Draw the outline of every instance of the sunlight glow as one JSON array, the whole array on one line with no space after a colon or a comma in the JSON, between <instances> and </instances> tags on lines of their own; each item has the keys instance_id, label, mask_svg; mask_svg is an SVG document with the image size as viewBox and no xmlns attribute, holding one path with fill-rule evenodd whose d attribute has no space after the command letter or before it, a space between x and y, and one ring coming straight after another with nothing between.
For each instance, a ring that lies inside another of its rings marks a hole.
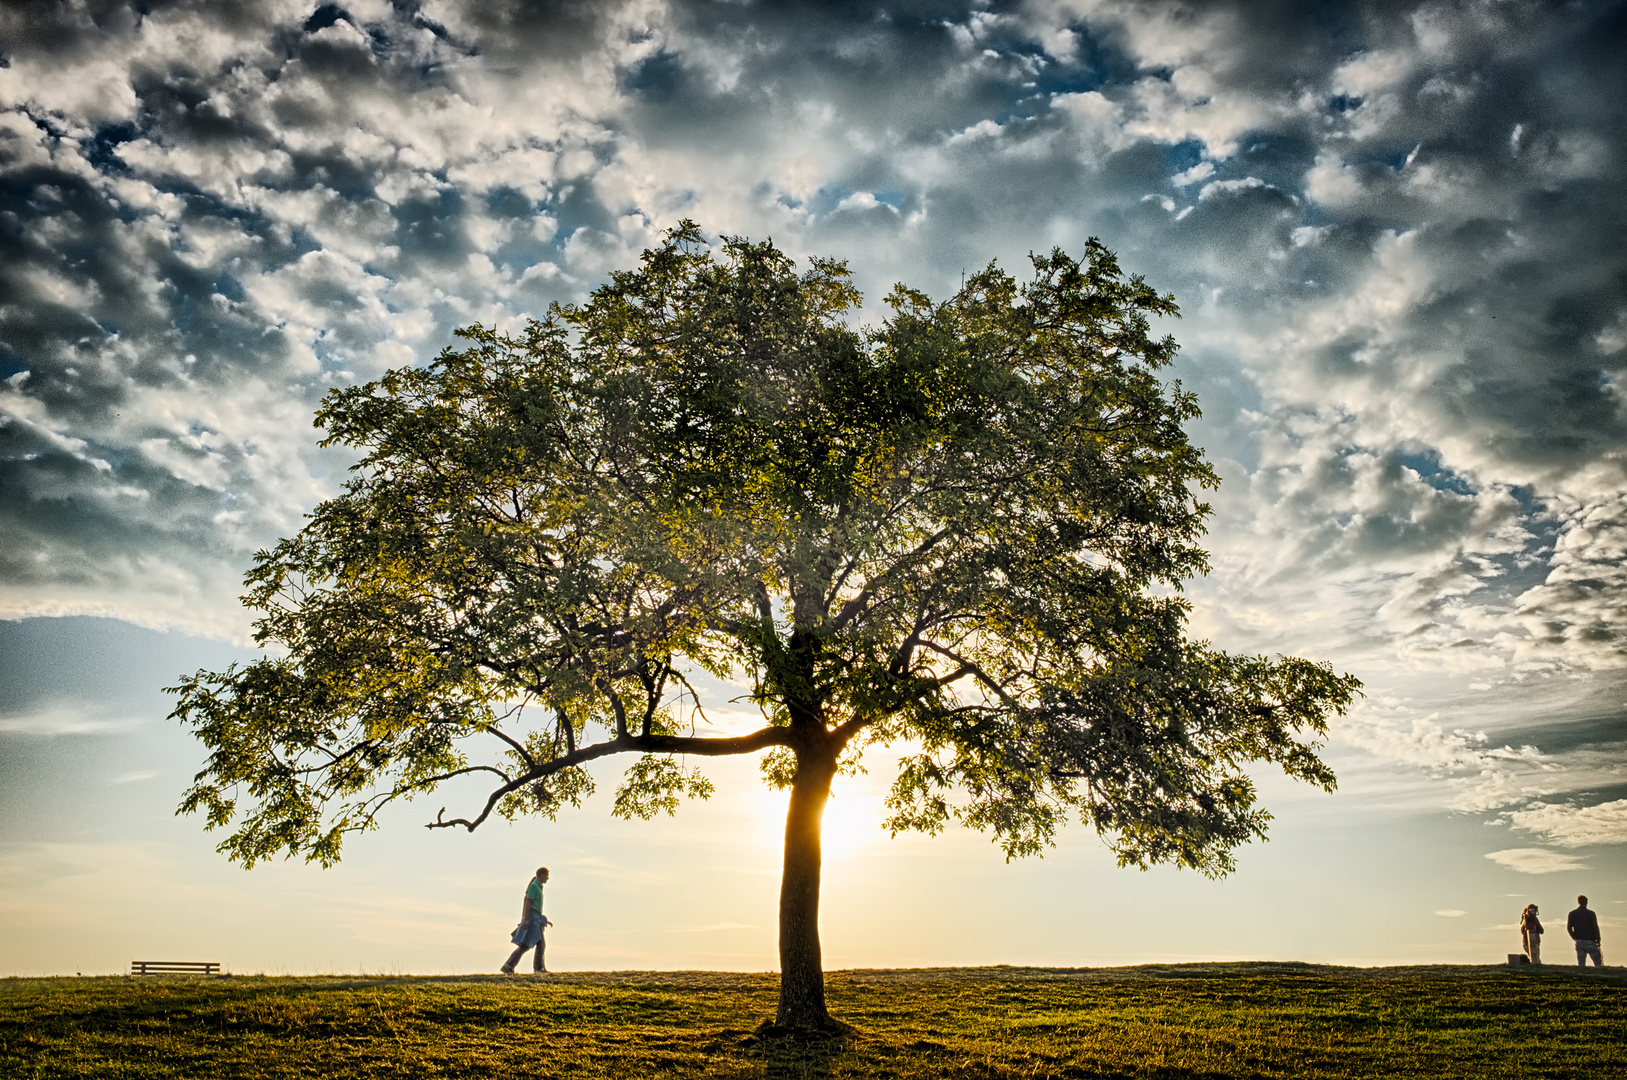
<instances>
[{"instance_id":1,"label":"sunlight glow","mask_svg":"<svg viewBox=\"0 0 1627 1080\"><path fill-rule=\"evenodd\" d=\"M838 777L825 809L823 821L823 855L825 861L874 855L890 838L881 823L885 815L882 786L870 782L870 776ZM783 851L784 829L789 793L760 785L749 797L756 843L762 848L773 853L776 863Z\"/></svg>"}]
</instances>

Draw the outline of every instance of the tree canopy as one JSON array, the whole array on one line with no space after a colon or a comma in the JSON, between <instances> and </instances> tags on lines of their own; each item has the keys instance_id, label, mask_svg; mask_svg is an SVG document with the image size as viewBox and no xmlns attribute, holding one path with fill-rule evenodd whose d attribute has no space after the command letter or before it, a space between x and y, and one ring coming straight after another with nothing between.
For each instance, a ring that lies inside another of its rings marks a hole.
<instances>
[{"instance_id":1,"label":"tree canopy","mask_svg":"<svg viewBox=\"0 0 1627 1080\"><path fill-rule=\"evenodd\" d=\"M1216 876L1233 869L1233 848L1266 832L1247 767L1259 761L1327 789L1335 777L1317 755L1328 716L1346 708L1359 683L1309 659L1230 655L1187 637L1182 580L1205 571L1203 490L1218 480L1181 426L1199 413L1193 396L1160 377L1177 345L1152 335L1148 318L1177 310L1093 239L1078 259L1053 250L1022 284L991 263L944 303L900 285L886 298L891 315L871 330L851 324L860 300L843 262L816 259L803 271L770 243L708 239L688 221L579 305L557 305L515 337L475 325L431 364L330 393L316 416L328 439L362 455L343 493L317 507L300 533L259 554L245 584L264 659L183 679L174 715L192 726L211 754L180 808L229 831L219 850L248 866L278 853L333 864L346 834L372 828L382 806L459 778L485 778L484 798L428 826L476 828L491 815L552 814L591 793L590 761L632 753L611 812L644 818L712 788L676 757L760 754L769 782L791 787L780 911L781 1025L827 1025L817 931L820 820L834 775L877 742L902 751L887 827L937 832L953 817L992 834L1010 856L1040 852L1070 815L1096 829L1126 866L1170 862ZM764 724L746 735L702 735L693 723L699 672L748 679Z\"/></svg>"}]
</instances>

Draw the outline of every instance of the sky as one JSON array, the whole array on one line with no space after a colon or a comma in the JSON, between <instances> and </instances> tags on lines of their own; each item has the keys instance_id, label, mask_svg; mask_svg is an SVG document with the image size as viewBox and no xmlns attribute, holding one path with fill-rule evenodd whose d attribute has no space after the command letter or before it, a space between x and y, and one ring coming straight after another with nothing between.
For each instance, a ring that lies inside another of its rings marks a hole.
<instances>
[{"instance_id":1,"label":"sky","mask_svg":"<svg viewBox=\"0 0 1627 1080\"><path fill-rule=\"evenodd\" d=\"M1194 633L1228 650L1310 656L1362 678L1366 697L1335 725L1324 755L1341 777L1333 795L1259 775L1273 830L1219 883L1169 869L1121 870L1091 831L1075 824L1043 858L1008 862L982 834L889 837L878 827L894 761L878 748L831 800L821 926L827 968L1013 963L1070 966L1247 958L1363 964L1499 962L1518 947L1517 912L1534 901L1549 924L1547 959L1566 956L1563 915L1585 891L1600 914L1607 962L1627 920L1627 192L1627 3L1043 0L1008 3L423 0L139 2L14 0L0 11L0 975L118 971L133 958L217 960L236 972L470 972L496 969L530 871L549 864L550 965L563 969L772 969L782 803L745 760L707 765L717 795L647 824L610 819L611 769L583 810L463 833L419 829L442 801L401 806L329 871L295 861L241 871L177 804L204 754L167 715L179 675L253 656L239 582L251 559L342 485L350 458L319 446L311 415L325 392L433 358L468 323L510 327L589 291L685 217L713 235L771 238L790 254L848 259L873 321L894 281L943 297L992 259L1021 276L1029 254L1100 239L1180 306L1178 377L1205 410L1188 430L1222 475L1208 540L1213 572L1187 584Z\"/></svg>"}]
</instances>

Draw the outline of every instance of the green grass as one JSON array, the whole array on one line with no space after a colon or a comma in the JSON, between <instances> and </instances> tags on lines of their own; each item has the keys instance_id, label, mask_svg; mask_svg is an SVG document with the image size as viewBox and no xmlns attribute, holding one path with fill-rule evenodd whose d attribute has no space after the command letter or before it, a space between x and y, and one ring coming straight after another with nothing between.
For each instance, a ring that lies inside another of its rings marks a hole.
<instances>
[{"instance_id":1,"label":"green grass","mask_svg":"<svg viewBox=\"0 0 1627 1080\"><path fill-rule=\"evenodd\" d=\"M858 1029L840 1040L757 1040L751 1030L773 1012L776 979L770 975L707 973L581 973L504 980L498 977L72 978L0 980L0 1077L799 1077L931 1078L1534 1077L1627 1077L1627 973L1466 967L1363 969L1278 964L1206 964L1077 970L1001 968L834 972L826 978L832 1012Z\"/></svg>"}]
</instances>

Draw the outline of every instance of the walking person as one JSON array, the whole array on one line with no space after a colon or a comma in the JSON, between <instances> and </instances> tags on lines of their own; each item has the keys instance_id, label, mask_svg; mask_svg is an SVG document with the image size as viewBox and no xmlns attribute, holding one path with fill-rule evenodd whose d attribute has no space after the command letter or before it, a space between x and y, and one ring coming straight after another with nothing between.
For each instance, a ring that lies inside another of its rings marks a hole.
<instances>
[{"instance_id":1,"label":"walking person","mask_svg":"<svg viewBox=\"0 0 1627 1080\"><path fill-rule=\"evenodd\" d=\"M1520 921L1523 945L1531 964L1540 965L1541 936L1544 931L1538 915L1538 907L1535 903L1527 905L1523 912Z\"/></svg>"},{"instance_id":2,"label":"walking person","mask_svg":"<svg viewBox=\"0 0 1627 1080\"><path fill-rule=\"evenodd\" d=\"M1587 959L1590 955L1596 967L1602 967L1601 943L1597 916L1588 906L1588 898L1584 895L1577 897L1578 907L1569 913L1567 920L1567 930L1575 945L1578 967L1585 967Z\"/></svg>"},{"instance_id":3,"label":"walking person","mask_svg":"<svg viewBox=\"0 0 1627 1080\"><path fill-rule=\"evenodd\" d=\"M543 898L543 887L549 879L548 867L538 867L533 879L528 883L522 903L520 922L510 939L517 946L500 970L504 975L513 975L517 965L527 950L534 948L534 973L545 973L544 952L545 948L544 929L552 923L542 914Z\"/></svg>"}]
</instances>

